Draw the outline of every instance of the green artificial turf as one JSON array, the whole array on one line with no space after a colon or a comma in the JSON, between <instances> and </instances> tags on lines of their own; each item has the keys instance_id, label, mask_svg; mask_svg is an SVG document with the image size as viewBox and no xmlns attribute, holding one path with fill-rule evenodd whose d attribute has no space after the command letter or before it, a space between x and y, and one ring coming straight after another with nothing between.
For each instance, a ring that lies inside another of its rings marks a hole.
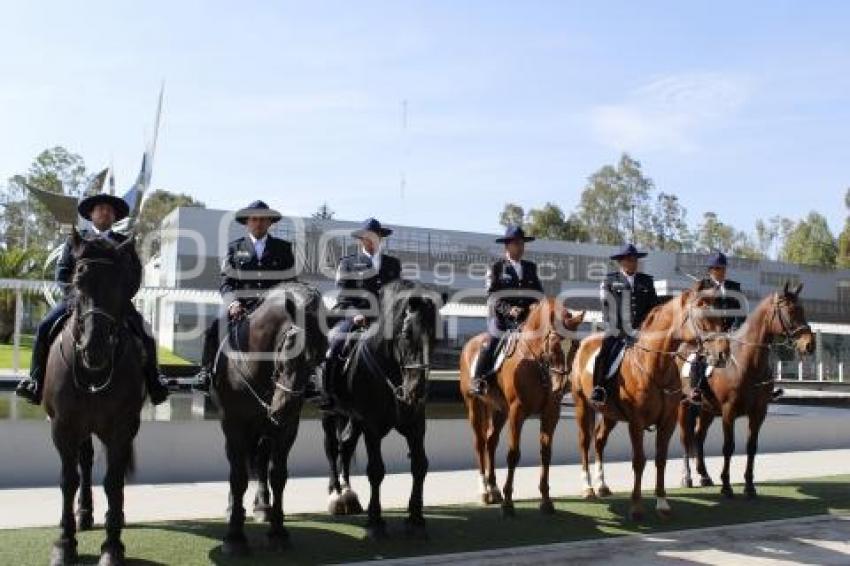
<instances>
[{"instance_id":1,"label":"green artificial turf","mask_svg":"<svg viewBox=\"0 0 850 566\"><path fill-rule=\"evenodd\" d=\"M627 520L628 498L625 494L590 502L574 498L556 500L556 515L542 515L537 509L537 501L518 502L516 518L502 519L498 506L486 508L475 505L431 507L426 509L430 537L426 540L406 538L402 530L403 512L386 512L391 537L381 542L363 541L365 516L335 519L325 515L303 515L288 517L286 524L291 536L291 549L273 552L264 548L265 525L249 522L246 530L254 551L249 558L233 559L221 555L220 541L226 527L221 520L185 521L131 525L123 533L130 564L172 564L184 566L199 564L314 564L490 549L504 547L551 543L806 516L850 512L850 475L815 479L761 484L758 499L748 500L740 495L731 500L722 499L716 487L687 490L671 490L672 519L662 520L650 511L642 524ZM51 545L57 534L56 527L0 531L0 564L44 564L48 559ZM79 538L82 564L96 563L99 546L104 537L102 529L81 534ZM647 493L646 505L648 512L654 508L654 498Z\"/></svg>"}]
</instances>

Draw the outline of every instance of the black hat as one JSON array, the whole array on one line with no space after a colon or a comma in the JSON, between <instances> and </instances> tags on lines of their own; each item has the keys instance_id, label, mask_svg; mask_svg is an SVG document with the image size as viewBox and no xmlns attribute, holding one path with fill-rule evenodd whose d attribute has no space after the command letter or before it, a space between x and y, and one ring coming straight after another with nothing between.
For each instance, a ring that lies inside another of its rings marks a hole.
<instances>
[{"instance_id":1,"label":"black hat","mask_svg":"<svg viewBox=\"0 0 850 566\"><path fill-rule=\"evenodd\" d=\"M530 236L526 236L524 230L519 226L507 226L504 237L497 238L496 243L506 243L513 240L522 240L525 242L530 242L535 240L537 238Z\"/></svg>"},{"instance_id":2,"label":"black hat","mask_svg":"<svg viewBox=\"0 0 850 566\"><path fill-rule=\"evenodd\" d=\"M111 206L115 213L115 223L127 217L130 211L128 203L122 198L106 193L99 193L85 198L77 205L78 213L85 219L91 221L91 211L99 204L107 204Z\"/></svg>"},{"instance_id":3,"label":"black hat","mask_svg":"<svg viewBox=\"0 0 850 566\"><path fill-rule=\"evenodd\" d=\"M388 228L384 228L378 220L374 218L367 218L362 224L360 228L351 233L352 237L358 238L362 238L367 232L371 232L381 237L386 237L392 234L393 230Z\"/></svg>"},{"instance_id":4,"label":"black hat","mask_svg":"<svg viewBox=\"0 0 850 566\"><path fill-rule=\"evenodd\" d=\"M709 256L706 262L706 267L709 268L726 267L728 262L725 254L720 251L716 251Z\"/></svg>"},{"instance_id":5,"label":"black hat","mask_svg":"<svg viewBox=\"0 0 850 566\"><path fill-rule=\"evenodd\" d=\"M628 257L642 258L648 255L646 252L641 252L633 245L635 244L628 243L620 249L620 251L610 256L610 259L615 260L619 260Z\"/></svg>"},{"instance_id":6,"label":"black hat","mask_svg":"<svg viewBox=\"0 0 850 566\"><path fill-rule=\"evenodd\" d=\"M271 219L272 223L275 223L281 220L282 216L279 212L270 208L263 200L255 200L246 207L239 210L235 213L235 220L244 225L249 217L266 217Z\"/></svg>"}]
</instances>

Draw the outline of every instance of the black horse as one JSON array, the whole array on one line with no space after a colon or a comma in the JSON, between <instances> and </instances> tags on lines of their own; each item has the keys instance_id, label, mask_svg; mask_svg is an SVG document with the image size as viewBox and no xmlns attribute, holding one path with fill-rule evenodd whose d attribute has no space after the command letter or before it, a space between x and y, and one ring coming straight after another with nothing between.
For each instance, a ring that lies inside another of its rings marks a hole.
<instances>
[{"instance_id":1,"label":"black horse","mask_svg":"<svg viewBox=\"0 0 850 566\"><path fill-rule=\"evenodd\" d=\"M287 477L287 459L298 430L304 390L309 376L324 357L328 341L318 322L322 306L321 297L315 288L296 282L287 282L275 287L252 313L231 328L229 336L221 342L214 367L212 395L221 410L221 425L225 436L226 453L230 466L230 503L228 511L228 527L222 549L225 554L245 554L249 550L244 531L245 513L243 499L249 480L249 469L259 464L269 467L257 475L269 478L273 503L265 512L271 527L267 534L270 546L280 549L288 544L288 534L283 525L282 495ZM267 489L263 480L259 489Z\"/></svg>"},{"instance_id":2,"label":"black horse","mask_svg":"<svg viewBox=\"0 0 850 566\"><path fill-rule=\"evenodd\" d=\"M72 251L76 260L72 283L71 314L61 332L51 344L46 368L44 398L45 409L51 420L52 438L61 459L61 487L63 498L60 537L54 546L50 564L59 565L77 562L76 519L74 513L74 497L83 479L80 512L80 526L87 529L92 523L91 496L92 434L96 435L106 447L107 470L103 485L109 502L105 525L107 537L103 544L100 565L123 564L125 550L120 536L124 524L123 493L125 477L133 469L132 444L140 426L140 415L146 394L143 373L143 348L125 324L129 300L139 287L130 268L133 238L118 245L107 239L83 240L75 230L71 237Z\"/></svg>"},{"instance_id":3,"label":"black horse","mask_svg":"<svg viewBox=\"0 0 850 566\"><path fill-rule=\"evenodd\" d=\"M425 534L425 521L423 513L423 485L428 466L424 443L426 425L425 408L431 348L437 332L439 295L409 281L396 280L383 287L380 298L381 317L354 344L347 364L334 387L337 412L325 414L322 420L325 436L325 449L330 467L330 513L355 513L361 510L356 494L351 490L348 480L351 459L359 437L364 436L368 459L367 472L372 492L368 508L367 536L372 539L386 537L386 525L381 515L380 486L386 472L381 452L381 441L393 428L407 439L413 482L405 528L409 534Z\"/></svg>"}]
</instances>

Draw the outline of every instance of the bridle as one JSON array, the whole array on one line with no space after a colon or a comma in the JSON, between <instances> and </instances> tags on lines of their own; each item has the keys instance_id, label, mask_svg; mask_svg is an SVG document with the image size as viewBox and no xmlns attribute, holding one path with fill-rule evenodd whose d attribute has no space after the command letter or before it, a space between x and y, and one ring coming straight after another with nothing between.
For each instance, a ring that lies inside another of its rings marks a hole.
<instances>
[{"instance_id":1,"label":"bridle","mask_svg":"<svg viewBox=\"0 0 850 566\"><path fill-rule=\"evenodd\" d=\"M753 347L763 348L769 350L779 348L793 349L793 345L802 334L812 332L810 325L807 323L802 323L797 326L793 326L786 316L783 309L781 308L782 300L777 297L773 302L772 312L769 321L771 325L775 319L779 321L782 332L782 341L775 343L756 343L747 341L741 338L733 337L729 339L741 344Z\"/></svg>"}]
</instances>

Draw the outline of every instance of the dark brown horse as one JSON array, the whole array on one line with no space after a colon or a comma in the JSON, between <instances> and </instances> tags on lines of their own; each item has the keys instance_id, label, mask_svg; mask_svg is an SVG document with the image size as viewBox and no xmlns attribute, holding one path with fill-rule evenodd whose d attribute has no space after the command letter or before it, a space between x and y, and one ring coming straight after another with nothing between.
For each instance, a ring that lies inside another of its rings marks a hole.
<instances>
[{"instance_id":1,"label":"dark brown horse","mask_svg":"<svg viewBox=\"0 0 850 566\"><path fill-rule=\"evenodd\" d=\"M813 334L806 320L799 298L802 284L790 291L787 283L783 290L765 297L748 317L745 323L731 338L731 363L725 367L714 369L709 380L709 391L704 395L701 407L681 406L679 412L681 439L685 450L683 484L692 487L690 456L696 455L700 486L714 485L707 471L704 458L704 445L708 429L716 416L722 417L724 438L723 450L724 460L721 493L732 498L733 492L729 476L729 467L734 448L734 420L745 415L748 420L747 461L744 492L749 498L756 495L753 474L754 460L757 449L759 432L766 416L768 406L773 397L774 378L769 354L776 338L784 340L783 345L792 344L802 356L813 352L815 343Z\"/></svg>"},{"instance_id":2,"label":"dark brown horse","mask_svg":"<svg viewBox=\"0 0 850 566\"><path fill-rule=\"evenodd\" d=\"M520 456L520 440L523 423L531 415L540 415L540 443L541 463L540 490L542 498L540 508L543 513L554 513L554 506L549 496L549 467L551 459L553 435L560 415L560 404L567 385L572 359L579 342L575 339L565 349L563 343L568 340L583 321L584 313L572 315L563 304L554 298L549 297L534 305L521 329L516 343L497 373L493 386L489 387L486 397L482 398L470 394L473 360L487 334L483 333L469 340L463 348L460 361L460 390L465 402L474 438L474 447L479 465L482 501L487 504L502 503L503 513L509 516L514 514L512 495L514 475ZM495 453L502 428L509 422L509 441L507 457L508 471L503 491L504 499L496 483L495 470Z\"/></svg>"},{"instance_id":3,"label":"dark brown horse","mask_svg":"<svg viewBox=\"0 0 850 566\"><path fill-rule=\"evenodd\" d=\"M327 348L327 341L318 323L322 306L321 297L315 288L296 282L287 282L275 287L258 307L242 321L231 328L231 335L221 343L214 368L213 396L221 411L221 424L225 437L225 448L230 467L230 505L228 511L228 529L224 538L222 550L225 554L246 554L249 549L244 531L245 513L243 501L252 465L270 466L259 474L263 480L267 476L271 487L272 503L266 514L271 526L267 534L270 546L283 549L288 543L288 534L283 525L283 490L288 476L287 459L298 430L304 390L309 376L322 359Z\"/></svg>"},{"instance_id":4,"label":"dark brown horse","mask_svg":"<svg viewBox=\"0 0 850 566\"><path fill-rule=\"evenodd\" d=\"M125 549L120 536L124 524L123 493L125 477L132 468L132 444L140 425L140 414L145 398L142 349L125 325L129 300L137 287L137 281L131 281L128 266L133 239L118 245L106 239L83 240L75 230L71 241L76 263L72 283L71 316L51 346L46 368L44 400L46 412L50 416L53 441L61 459L61 486L63 498L60 539L54 545L51 563L57 565L74 563L77 559L76 522L74 514L74 497L80 484L82 468L84 481L80 519L84 526L91 526L91 485L92 435L96 435L106 447L107 467L104 486L108 502L105 525L107 537L102 546L101 565L123 564Z\"/></svg>"},{"instance_id":5,"label":"dark brown horse","mask_svg":"<svg viewBox=\"0 0 850 566\"><path fill-rule=\"evenodd\" d=\"M627 349L617 374L617 390L602 410L602 421L595 427L595 410L589 399L593 384L593 363L602 341L602 334L595 334L584 339L575 358L572 374L572 390L575 406L582 462L584 494L587 498L611 495L604 479L603 454L608 437L619 420L628 423L633 455L634 482L631 498L630 516L635 520L642 519L641 479L646 460L643 445L644 432L651 427L656 427L656 511L663 516L669 515L671 510L666 494L664 479L669 440L675 430L678 407L682 398L682 390L674 360L681 343L693 343L710 346L713 357L724 358L729 349L728 341L716 335L722 330L722 318L706 316L713 297L710 292L691 289L653 309L642 324L637 344ZM590 440L594 435L598 486L595 493L590 481L589 460Z\"/></svg>"}]
</instances>

